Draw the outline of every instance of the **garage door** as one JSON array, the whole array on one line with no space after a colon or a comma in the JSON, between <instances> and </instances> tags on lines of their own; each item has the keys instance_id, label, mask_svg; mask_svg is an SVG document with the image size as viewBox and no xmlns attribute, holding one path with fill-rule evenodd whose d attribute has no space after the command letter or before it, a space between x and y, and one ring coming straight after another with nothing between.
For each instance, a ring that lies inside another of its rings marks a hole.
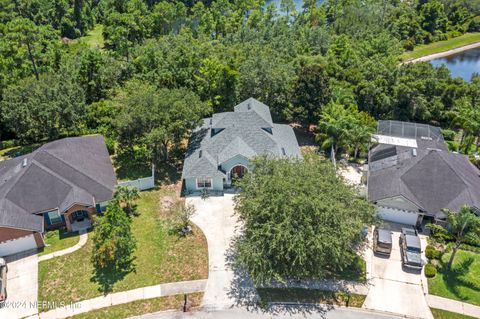
<instances>
[{"instance_id":1,"label":"garage door","mask_svg":"<svg viewBox=\"0 0 480 319\"><path fill-rule=\"evenodd\" d=\"M417 221L418 215L417 213L402 210L390 208L383 207L379 207L378 214L379 218L380 218L387 221L398 223L415 226Z\"/></svg>"},{"instance_id":2,"label":"garage door","mask_svg":"<svg viewBox=\"0 0 480 319\"><path fill-rule=\"evenodd\" d=\"M17 239L11 240L5 242L0 244L0 256L6 256L29 250L35 249L37 248L37 244L36 243L33 235L29 235L29 236L22 237Z\"/></svg>"}]
</instances>

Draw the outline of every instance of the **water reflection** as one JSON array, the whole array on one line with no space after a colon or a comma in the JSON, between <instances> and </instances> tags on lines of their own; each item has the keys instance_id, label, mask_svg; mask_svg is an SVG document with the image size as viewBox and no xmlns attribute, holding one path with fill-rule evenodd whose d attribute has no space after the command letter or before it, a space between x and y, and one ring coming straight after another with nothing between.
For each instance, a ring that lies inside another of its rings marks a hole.
<instances>
[{"instance_id":1,"label":"water reflection","mask_svg":"<svg viewBox=\"0 0 480 319\"><path fill-rule=\"evenodd\" d=\"M430 61L432 65L437 66L444 64L448 67L453 77L462 77L465 81L470 81L473 74L476 73L480 73L480 48L475 48L456 54L446 57L437 59Z\"/></svg>"}]
</instances>

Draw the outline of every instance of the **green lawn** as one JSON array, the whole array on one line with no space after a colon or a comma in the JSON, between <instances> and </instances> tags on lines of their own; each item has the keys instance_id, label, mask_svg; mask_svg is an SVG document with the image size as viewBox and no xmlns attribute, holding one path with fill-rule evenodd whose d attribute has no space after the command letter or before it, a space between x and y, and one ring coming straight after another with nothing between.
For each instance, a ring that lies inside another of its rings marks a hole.
<instances>
[{"instance_id":1,"label":"green lawn","mask_svg":"<svg viewBox=\"0 0 480 319\"><path fill-rule=\"evenodd\" d=\"M71 247L78 243L79 239L79 235L78 232L68 233L58 230L48 231L44 237L46 246L39 250L39 255L44 255Z\"/></svg>"},{"instance_id":2,"label":"green lawn","mask_svg":"<svg viewBox=\"0 0 480 319\"><path fill-rule=\"evenodd\" d=\"M431 54L437 53L478 42L480 41L480 33L468 33L461 36L453 38L448 40L435 42L427 45L419 45L412 51L405 52L402 56L402 58L404 61L417 58Z\"/></svg>"},{"instance_id":3,"label":"green lawn","mask_svg":"<svg viewBox=\"0 0 480 319\"><path fill-rule=\"evenodd\" d=\"M456 255L452 271L448 271L445 267L451 254L445 254L442 258L442 264L437 275L433 278L428 280L430 294L436 295L452 299L460 300L471 304L480 305L480 254L462 250L460 250Z\"/></svg>"},{"instance_id":4,"label":"green lawn","mask_svg":"<svg viewBox=\"0 0 480 319\"><path fill-rule=\"evenodd\" d=\"M257 291L263 303L274 302L287 302L310 303L317 303L347 306L352 307L361 307L365 300L366 296L364 295L353 294L349 295L341 292L330 292L314 289L292 288L257 288Z\"/></svg>"},{"instance_id":5,"label":"green lawn","mask_svg":"<svg viewBox=\"0 0 480 319\"><path fill-rule=\"evenodd\" d=\"M474 319L474 317L467 316L462 314L454 313L443 310L432 308L431 309L434 319Z\"/></svg>"},{"instance_id":6,"label":"green lawn","mask_svg":"<svg viewBox=\"0 0 480 319\"><path fill-rule=\"evenodd\" d=\"M339 279L353 281L362 282L366 282L366 264L365 260L361 257L357 256L352 266L346 269L342 272L335 276L335 279Z\"/></svg>"},{"instance_id":7,"label":"green lawn","mask_svg":"<svg viewBox=\"0 0 480 319\"><path fill-rule=\"evenodd\" d=\"M184 295L175 295L177 296L172 296L149 299L148 300L136 301L92 311L71 317L68 318L72 319L117 319L140 315L144 314L172 309L181 310L184 302ZM198 307L200 304L204 293L193 293L188 295L188 302L191 307Z\"/></svg>"},{"instance_id":8,"label":"green lawn","mask_svg":"<svg viewBox=\"0 0 480 319\"><path fill-rule=\"evenodd\" d=\"M102 32L103 32L103 25L101 24L97 24L92 30L88 31L86 35L77 39L73 40L70 44L70 49L76 50L79 46L84 45L85 45L91 48L102 49L103 49L104 45L104 40Z\"/></svg>"},{"instance_id":9,"label":"green lawn","mask_svg":"<svg viewBox=\"0 0 480 319\"><path fill-rule=\"evenodd\" d=\"M193 236L181 237L175 232L171 231L172 227L167 212L162 211L160 204L160 196L176 196L173 189L164 189L142 192L138 204L140 215L133 220L132 230L137 242L137 250L135 254L135 260L136 270L115 283L112 288L113 292L122 291L155 284L188 280L204 279L208 277L208 255L206 239L203 234L198 228L194 227ZM90 261L92 245L90 235L87 244L81 249L71 254L55 258L39 263L39 300L46 301L55 301L74 302L95 297L101 295L100 285L92 280L94 269Z\"/></svg>"}]
</instances>

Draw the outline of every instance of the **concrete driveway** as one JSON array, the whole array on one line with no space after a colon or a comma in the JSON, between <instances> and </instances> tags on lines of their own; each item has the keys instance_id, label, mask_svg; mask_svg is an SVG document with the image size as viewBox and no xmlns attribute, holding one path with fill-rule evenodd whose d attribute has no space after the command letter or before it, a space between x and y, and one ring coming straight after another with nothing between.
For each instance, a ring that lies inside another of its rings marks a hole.
<instances>
[{"instance_id":1,"label":"concrete driveway","mask_svg":"<svg viewBox=\"0 0 480 319\"><path fill-rule=\"evenodd\" d=\"M33 315L37 313L38 283L38 257L35 251L31 251L7 257L6 260L8 265L7 284L7 300L4 308L0 309L0 318L6 318L11 319L18 318L22 318Z\"/></svg>"},{"instance_id":2,"label":"concrete driveway","mask_svg":"<svg viewBox=\"0 0 480 319\"><path fill-rule=\"evenodd\" d=\"M393 313L415 318L433 318L433 317L427 304L422 286L422 274L418 271L413 271L402 268L400 248L399 246L400 230L400 225L390 225L392 232L393 245L391 254L389 258L372 254L367 262L371 263L370 268L371 273L370 278L370 288L363 307L369 309ZM426 246L426 237L421 235L422 247L423 251Z\"/></svg>"},{"instance_id":3,"label":"concrete driveway","mask_svg":"<svg viewBox=\"0 0 480 319\"><path fill-rule=\"evenodd\" d=\"M231 242L236 232L236 228L238 224L237 219L234 213L233 194L226 194L223 196L212 196L204 200L196 196L187 198L187 204L193 204L197 211L191 219L197 226L201 228L205 235L208 243L209 265L209 276L203 300L203 307L210 309L219 309L231 307L236 303L230 292L234 275L234 271L229 267L227 257Z\"/></svg>"}]
</instances>

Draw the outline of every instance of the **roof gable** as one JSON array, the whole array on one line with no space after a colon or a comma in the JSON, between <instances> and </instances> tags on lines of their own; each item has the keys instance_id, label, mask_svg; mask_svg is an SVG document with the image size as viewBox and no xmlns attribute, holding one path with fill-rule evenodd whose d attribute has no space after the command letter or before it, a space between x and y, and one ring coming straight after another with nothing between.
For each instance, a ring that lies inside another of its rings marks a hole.
<instances>
[{"instance_id":1,"label":"roof gable","mask_svg":"<svg viewBox=\"0 0 480 319\"><path fill-rule=\"evenodd\" d=\"M235 106L234 109L235 112L254 112L260 116L270 127L273 126L273 123L270 111L268 106L253 98L250 98Z\"/></svg>"},{"instance_id":2,"label":"roof gable","mask_svg":"<svg viewBox=\"0 0 480 319\"><path fill-rule=\"evenodd\" d=\"M431 151L401 176L401 180L427 211L432 212L436 212L447 207L449 203L453 201L459 194L465 190L467 186L464 182L437 151Z\"/></svg>"}]
</instances>

